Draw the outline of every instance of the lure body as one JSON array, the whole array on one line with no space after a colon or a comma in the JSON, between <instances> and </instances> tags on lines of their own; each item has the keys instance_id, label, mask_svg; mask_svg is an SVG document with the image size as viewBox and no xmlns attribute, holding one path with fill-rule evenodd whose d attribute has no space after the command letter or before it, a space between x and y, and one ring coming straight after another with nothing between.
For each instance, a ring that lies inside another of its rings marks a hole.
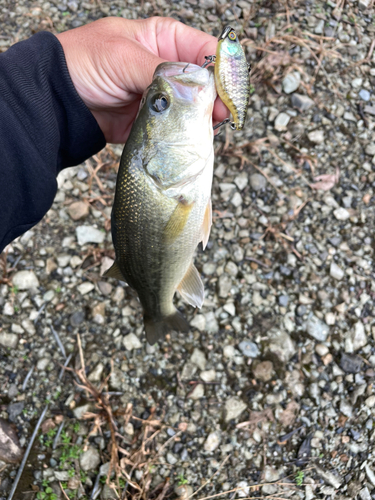
<instances>
[{"instance_id":1,"label":"lure body","mask_svg":"<svg viewBox=\"0 0 375 500\"><path fill-rule=\"evenodd\" d=\"M233 128L239 130L243 128L245 121L250 95L249 67L242 47L234 30L228 25L223 31L219 39L216 53L214 74L215 76L215 83L218 94L231 113L233 118Z\"/></svg>"}]
</instances>

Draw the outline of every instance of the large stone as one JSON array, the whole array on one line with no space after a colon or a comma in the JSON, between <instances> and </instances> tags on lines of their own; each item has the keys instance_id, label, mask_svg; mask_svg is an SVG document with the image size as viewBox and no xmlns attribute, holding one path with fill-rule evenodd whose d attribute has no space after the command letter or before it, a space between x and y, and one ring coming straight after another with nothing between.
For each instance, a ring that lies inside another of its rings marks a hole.
<instances>
[{"instance_id":1,"label":"large stone","mask_svg":"<svg viewBox=\"0 0 375 500\"><path fill-rule=\"evenodd\" d=\"M105 232L101 231L98 229L91 226L78 226L76 229L77 238L79 245L84 245L87 243L97 243L99 244L104 242L105 238Z\"/></svg>"},{"instance_id":2,"label":"large stone","mask_svg":"<svg viewBox=\"0 0 375 500\"><path fill-rule=\"evenodd\" d=\"M0 460L6 463L15 463L19 462L22 458L23 454L23 450L21 449L17 435L13 426L3 419L0 418Z\"/></svg>"},{"instance_id":3,"label":"large stone","mask_svg":"<svg viewBox=\"0 0 375 500\"><path fill-rule=\"evenodd\" d=\"M17 287L19 291L20 290L26 290L31 288L35 288L39 287L39 283L38 279L33 271L29 270L18 271L13 277L12 280L13 286Z\"/></svg>"},{"instance_id":4,"label":"large stone","mask_svg":"<svg viewBox=\"0 0 375 500\"><path fill-rule=\"evenodd\" d=\"M231 397L226 401L225 406L225 421L228 422L233 419L235 419L240 416L243 411L247 408L247 405L241 400L235 397Z\"/></svg>"},{"instance_id":5,"label":"large stone","mask_svg":"<svg viewBox=\"0 0 375 500\"><path fill-rule=\"evenodd\" d=\"M89 447L85 452L84 451L80 457L80 462L81 468L85 471L93 470L97 468L101 462L99 453L97 449L91 446L89 446Z\"/></svg>"}]
</instances>

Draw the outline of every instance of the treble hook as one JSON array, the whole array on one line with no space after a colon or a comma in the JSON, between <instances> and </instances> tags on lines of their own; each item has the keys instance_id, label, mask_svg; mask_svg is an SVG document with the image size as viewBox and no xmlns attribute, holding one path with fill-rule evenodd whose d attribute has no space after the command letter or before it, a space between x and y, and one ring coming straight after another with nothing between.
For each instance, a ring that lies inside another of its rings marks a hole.
<instances>
[{"instance_id":1,"label":"treble hook","mask_svg":"<svg viewBox=\"0 0 375 500\"><path fill-rule=\"evenodd\" d=\"M187 64L183 69L183 73L185 73L185 71L188 67L190 64L191 63L187 63Z\"/></svg>"},{"instance_id":2,"label":"treble hook","mask_svg":"<svg viewBox=\"0 0 375 500\"><path fill-rule=\"evenodd\" d=\"M211 55L209 56L205 56L206 62L200 67L204 68L210 64L211 63L215 63L216 57L216 55Z\"/></svg>"},{"instance_id":3,"label":"treble hook","mask_svg":"<svg viewBox=\"0 0 375 500\"><path fill-rule=\"evenodd\" d=\"M230 120L231 119L227 118L213 127L213 130L215 130L221 127L221 126L226 124L230 122ZM236 130L236 126L234 122L232 122L231 121L230 126L232 130Z\"/></svg>"}]
</instances>

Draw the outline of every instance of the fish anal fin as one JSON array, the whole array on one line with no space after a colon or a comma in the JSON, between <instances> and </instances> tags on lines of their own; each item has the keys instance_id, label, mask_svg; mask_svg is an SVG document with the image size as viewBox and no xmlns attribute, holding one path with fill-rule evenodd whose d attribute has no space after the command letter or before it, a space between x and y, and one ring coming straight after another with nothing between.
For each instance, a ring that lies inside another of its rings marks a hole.
<instances>
[{"instance_id":1,"label":"fish anal fin","mask_svg":"<svg viewBox=\"0 0 375 500\"><path fill-rule=\"evenodd\" d=\"M155 344L158 340L162 340L169 332L174 331L185 333L189 333L189 325L187 321L179 311L175 310L175 312L169 315L159 319L149 318L146 313L144 316L144 322L147 341L151 345Z\"/></svg>"},{"instance_id":2,"label":"fish anal fin","mask_svg":"<svg viewBox=\"0 0 375 500\"><path fill-rule=\"evenodd\" d=\"M164 229L164 241L167 243L173 243L182 232L183 231L188 219L193 206L194 202L190 204L182 200L179 200L169 220Z\"/></svg>"},{"instance_id":3,"label":"fish anal fin","mask_svg":"<svg viewBox=\"0 0 375 500\"><path fill-rule=\"evenodd\" d=\"M126 281L116 261L115 261L113 265L103 274L103 277L109 277L117 279L121 281Z\"/></svg>"},{"instance_id":4,"label":"fish anal fin","mask_svg":"<svg viewBox=\"0 0 375 500\"><path fill-rule=\"evenodd\" d=\"M177 288L182 297L186 302L195 307L201 308L204 300L204 287L202 281L198 272L196 268L192 262L189 268L181 282Z\"/></svg>"},{"instance_id":5,"label":"fish anal fin","mask_svg":"<svg viewBox=\"0 0 375 500\"><path fill-rule=\"evenodd\" d=\"M212 205L211 200L210 198L206 207L203 221L201 231L201 238L203 249L203 250L206 248L209 238L211 228L212 224Z\"/></svg>"}]
</instances>

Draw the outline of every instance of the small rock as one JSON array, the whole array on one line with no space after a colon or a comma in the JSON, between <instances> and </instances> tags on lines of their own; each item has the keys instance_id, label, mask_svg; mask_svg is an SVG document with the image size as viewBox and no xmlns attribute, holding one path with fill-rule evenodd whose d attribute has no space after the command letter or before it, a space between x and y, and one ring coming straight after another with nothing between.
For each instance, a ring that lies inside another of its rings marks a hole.
<instances>
[{"instance_id":1,"label":"small rock","mask_svg":"<svg viewBox=\"0 0 375 500\"><path fill-rule=\"evenodd\" d=\"M321 144L324 140L324 132L321 130L316 130L307 134L310 141L315 144Z\"/></svg>"},{"instance_id":2,"label":"small rock","mask_svg":"<svg viewBox=\"0 0 375 500\"><path fill-rule=\"evenodd\" d=\"M272 379L273 371L273 363L269 361L265 361L260 363L259 363L253 371L254 375L255 378L263 381L266 382Z\"/></svg>"},{"instance_id":3,"label":"small rock","mask_svg":"<svg viewBox=\"0 0 375 500\"><path fill-rule=\"evenodd\" d=\"M89 205L84 202L80 201L78 201L73 203L69 206L67 210L71 218L75 221L82 219L88 216L89 214Z\"/></svg>"},{"instance_id":4,"label":"small rock","mask_svg":"<svg viewBox=\"0 0 375 500\"><path fill-rule=\"evenodd\" d=\"M14 314L14 309L13 305L9 302L6 302L4 305L3 311L3 315L9 316L13 316Z\"/></svg>"},{"instance_id":5,"label":"small rock","mask_svg":"<svg viewBox=\"0 0 375 500\"><path fill-rule=\"evenodd\" d=\"M368 144L365 149L365 153L371 156L374 156L375 154L375 144L371 143L372 144Z\"/></svg>"},{"instance_id":6,"label":"small rock","mask_svg":"<svg viewBox=\"0 0 375 500\"><path fill-rule=\"evenodd\" d=\"M219 297L223 298L227 297L230 291L232 284L232 280L228 275L224 274L222 274L219 279L218 282L218 293Z\"/></svg>"},{"instance_id":7,"label":"small rock","mask_svg":"<svg viewBox=\"0 0 375 500\"><path fill-rule=\"evenodd\" d=\"M99 230L91 226L78 226L76 229L77 240L79 245L84 245L87 243L97 243L99 244L104 242L105 236L105 232Z\"/></svg>"},{"instance_id":8,"label":"small rock","mask_svg":"<svg viewBox=\"0 0 375 500\"><path fill-rule=\"evenodd\" d=\"M275 130L280 131L285 131L289 122L291 117L290 116L289 114L282 112L278 114L274 122L274 126Z\"/></svg>"},{"instance_id":9,"label":"small rock","mask_svg":"<svg viewBox=\"0 0 375 500\"><path fill-rule=\"evenodd\" d=\"M242 353L247 357L254 358L258 357L260 352L258 346L253 342L247 340L243 340L238 346Z\"/></svg>"},{"instance_id":10,"label":"small rock","mask_svg":"<svg viewBox=\"0 0 375 500\"><path fill-rule=\"evenodd\" d=\"M216 432L211 432L208 436L204 444L204 450L207 452L213 452L219 445L221 441L221 437L219 432L215 431Z\"/></svg>"},{"instance_id":11,"label":"small rock","mask_svg":"<svg viewBox=\"0 0 375 500\"><path fill-rule=\"evenodd\" d=\"M18 342L18 335L13 333L0 332L0 345L13 349L17 348Z\"/></svg>"},{"instance_id":12,"label":"small rock","mask_svg":"<svg viewBox=\"0 0 375 500\"><path fill-rule=\"evenodd\" d=\"M276 355L283 364L290 360L292 356L296 353L295 345L289 334L282 330L272 328L268 333L268 340L267 338L268 345L266 345L266 350Z\"/></svg>"},{"instance_id":13,"label":"small rock","mask_svg":"<svg viewBox=\"0 0 375 500\"><path fill-rule=\"evenodd\" d=\"M365 89L361 89L358 94L361 99L365 101L369 101L371 99L371 95L370 92Z\"/></svg>"},{"instance_id":14,"label":"small rock","mask_svg":"<svg viewBox=\"0 0 375 500\"><path fill-rule=\"evenodd\" d=\"M352 406L347 400L343 399L340 402L340 412L344 415L350 418L353 414L353 408Z\"/></svg>"},{"instance_id":15,"label":"small rock","mask_svg":"<svg viewBox=\"0 0 375 500\"><path fill-rule=\"evenodd\" d=\"M315 104L314 101L307 96L301 94L295 93L296 94L292 94L291 99L292 106L296 108L300 111L302 112L306 111L311 108Z\"/></svg>"},{"instance_id":16,"label":"small rock","mask_svg":"<svg viewBox=\"0 0 375 500\"><path fill-rule=\"evenodd\" d=\"M242 172L241 174L237 176L234 180L234 182L237 186L240 191L241 191L247 186L249 179L248 180L248 175L246 172Z\"/></svg>"},{"instance_id":17,"label":"small rock","mask_svg":"<svg viewBox=\"0 0 375 500\"><path fill-rule=\"evenodd\" d=\"M236 419L247 407L247 405L241 400L235 397L231 397L226 401L225 406L225 421L228 422L233 419Z\"/></svg>"},{"instance_id":18,"label":"small rock","mask_svg":"<svg viewBox=\"0 0 375 500\"><path fill-rule=\"evenodd\" d=\"M13 286L17 287L20 290L26 290L31 288L35 288L39 287L39 282L34 272L30 270L23 270L25 271L20 271L15 274L12 279Z\"/></svg>"},{"instance_id":19,"label":"small rock","mask_svg":"<svg viewBox=\"0 0 375 500\"><path fill-rule=\"evenodd\" d=\"M73 409L73 413L76 419L81 420L83 417L85 413L90 412L93 410L93 405L90 403L83 405L77 407Z\"/></svg>"},{"instance_id":20,"label":"small rock","mask_svg":"<svg viewBox=\"0 0 375 500\"><path fill-rule=\"evenodd\" d=\"M256 173L255 173L250 176L250 183L251 187L254 191L258 191L265 188L267 183L266 179L263 175Z\"/></svg>"},{"instance_id":21,"label":"small rock","mask_svg":"<svg viewBox=\"0 0 375 500\"><path fill-rule=\"evenodd\" d=\"M216 377L216 373L214 369L210 369L212 370L201 371L200 376L201 380L202 380L207 383L215 381Z\"/></svg>"},{"instance_id":22,"label":"small rock","mask_svg":"<svg viewBox=\"0 0 375 500\"><path fill-rule=\"evenodd\" d=\"M0 460L4 462L13 464L19 462L22 458L23 454L23 450L20 446L19 441L17 435L13 426L6 421L0 417Z\"/></svg>"},{"instance_id":23,"label":"small rock","mask_svg":"<svg viewBox=\"0 0 375 500\"><path fill-rule=\"evenodd\" d=\"M9 405L8 404L7 410L10 422L16 422L17 418L17 416L21 414L24 408L24 403L22 402L16 402L18 403L13 403Z\"/></svg>"},{"instance_id":24,"label":"small rock","mask_svg":"<svg viewBox=\"0 0 375 500\"><path fill-rule=\"evenodd\" d=\"M249 497L250 487L247 481L241 481L237 484L236 489L237 487L237 493L240 498L245 498Z\"/></svg>"},{"instance_id":25,"label":"small rock","mask_svg":"<svg viewBox=\"0 0 375 500\"><path fill-rule=\"evenodd\" d=\"M67 471L60 471L56 470L58 471L54 471L54 476L56 480L61 481L69 481L70 477L69 472Z\"/></svg>"},{"instance_id":26,"label":"small rock","mask_svg":"<svg viewBox=\"0 0 375 500\"><path fill-rule=\"evenodd\" d=\"M338 489L341 485L343 481L343 480L340 476L336 475L329 471L326 471L317 467L316 466L316 470L318 474L324 481L324 482L329 484L335 488L336 489Z\"/></svg>"},{"instance_id":27,"label":"small rock","mask_svg":"<svg viewBox=\"0 0 375 500\"><path fill-rule=\"evenodd\" d=\"M206 324L206 320L204 315L202 314L198 314L190 321L190 325L194 328L199 329L197 330L203 331L205 328Z\"/></svg>"},{"instance_id":28,"label":"small rock","mask_svg":"<svg viewBox=\"0 0 375 500\"><path fill-rule=\"evenodd\" d=\"M289 94L293 92L298 89L299 86L301 81L301 77L299 72L295 71L290 73L283 79L282 83L283 91L287 94Z\"/></svg>"},{"instance_id":29,"label":"small rock","mask_svg":"<svg viewBox=\"0 0 375 500\"><path fill-rule=\"evenodd\" d=\"M170 452L167 452L166 457L167 462L171 465L175 465L178 461L178 459L175 455Z\"/></svg>"},{"instance_id":30,"label":"small rock","mask_svg":"<svg viewBox=\"0 0 375 500\"><path fill-rule=\"evenodd\" d=\"M363 347L367 344L367 335L366 337L364 326L362 322L358 321L354 326L354 331L352 331L351 339L352 341L353 346L353 350L355 351Z\"/></svg>"},{"instance_id":31,"label":"small rock","mask_svg":"<svg viewBox=\"0 0 375 500\"><path fill-rule=\"evenodd\" d=\"M359 493L360 499L363 500L372 500L372 496L371 496L369 491L367 487L361 489Z\"/></svg>"},{"instance_id":32,"label":"small rock","mask_svg":"<svg viewBox=\"0 0 375 500\"><path fill-rule=\"evenodd\" d=\"M192 355L190 359L191 363L197 365L200 370L204 370L206 366L207 361L204 353L200 350L196 348L195 348Z\"/></svg>"},{"instance_id":33,"label":"small rock","mask_svg":"<svg viewBox=\"0 0 375 500\"><path fill-rule=\"evenodd\" d=\"M184 364L181 374L181 380L191 380L194 376L197 370L197 366L189 361Z\"/></svg>"},{"instance_id":34,"label":"small rock","mask_svg":"<svg viewBox=\"0 0 375 500\"><path fill-rule=\"evenodd\" d=\"M94 382L100 382L104 367L103 363L99 362L90 374L89 373L88 379L89 381Z\"/></svg>"},{"instance_id":35,"label":"small rock","mask_svg":"<svg viewBox=\"0 0 375 500\"><path fill-rule=\"evenodd\" d=\"M337 280L342 280L345 274L343 270L333 261L332 260L330 267L330 276Z\"/></svg>"},{"instance_id":36,"label":"small rock","mask_svg":"<svg viewBox=\"0 0 375 500\"><path fill-rule=\"evenodd\" d=\"M323 34L324 29L324 25L325 23L323 19L320 19L316 25L314 29L314 33L319 35Z\"/></svg>"},{"instance_id":37,"label":"small rock","mask_svg":"<svg viewBox=\"0 0 375 500\"><path fill-rule=\"evenodd\" d=\"M70 318L70 322L71 326L75 327L80 325L85 319L85 311L81 310L83 311L78 311L72 314Z\"/></svg>"},{"instance_id":38,"label":"small rock","mask_svg":"<svg viewBox=\"0 0 375 500\"><path fill-rule=\"evenodd\" d=\"M92 311L93 321L98 324L104 324L105 322L105 316L106 304L105 302L101 302L93 306Z\"/></svg>"},{"instance_id":39,"label":"small rock","mask_svg":"<svg viewBox=\"0 0 375 500\"><path fill-rule=\"evenodd\" d=\"M349 373L359 373L363 364L363 359L359 356L355 355L351 355L343 353L340 361L340 365L344 372Z\"/></svg>"},{"instance_id":40,"label":"small rock","mask_svg":"<svg viewBox=\"0 0 375 500\"><path fill-rule=\"evenodd\" d=\"M91 292L95 287L96 286L92 283L88 281L81 283L77 288L81 295L85 295Z\"/></svg>"},{"instance_id":41,"label":"small rock","mask_svg":"<svg viewBox=\"0 0 375 500\"><path fill-rule=\"evenodd\" d=\"M328 325L314 315L312 315L306 323L306 330L308 334L320 342L325 342L329 333L329 329Z\"/></svg>"},{"instance_id":42,"label":"small rock","mask_svg":"<svg viewBox=\"0 0 375 500\"><path fill-rule=\"evenodd\" d=\"M287 295L280 295L278 301L279 301L279 305L283 307L287 307L288 306L289 298Z\"/></svg>"},{"instance_id":43,"label":"small rock","mask_svg":"<svg viewBox=\"0 0 375 500\"><path fill-rule=\"evenodd\" d=\"M349 217L350 219L350 213L345 208L341 207L338 208L333 211L333 213L334 215L337 220L347 220Z\"/></svg>"},{"instance_id":44,"label":"small rock","mask_svg":"<svg viewBox=\"0 0 375 500\"><path fill-rule=\"evenodd\" d=\"M174 489L174 491L177 496L179 500L188 500L193 494L193 489L190 485L186 484L182 484L180 485L176 485Z\"/></svg>"},{"instance_id":45,"label":"small rock","mask_svg":"<svg viewBox=\"0 0 375 500\"><path fill-rule=\"evenodd\" d=\"M207 333L217 333L219 330L219 326L214 313L213 311L209 311L209 312L205 314L206 323L206 327L205 328Z\"/></svg>"},{"instance_id":46,"label":"small rock","mask_svg":"<svg viewBox=\"0 0 375 500\"><path fill-rule=\"evenodd\" d=\"M370 408L373 408L375 405L375 396L373 395L369 397L365 400L365 402L366 406Z\"/></svg>"},{"instance_id":47,"label":"small rock","mask_svg":"<svg viewBox=\"0 0 375 500\"><path fill-rule=\"evenodd\" d=\"M204 395L205 390L204 389L204 385L202 384L197 384L194 388L190 393L188 397L191 399L196 400L200 399L205 396Z\"/></svg>"},{"instance_id":48,"label":"small rock","mask_svg":"<svg viewBox=\"0 0 375 500\"><path fill-rule=\"evenodd\" d=\"M128 351L132 351L132 350L141 348L142 344L138 337L133 333L130 333L123 338L123 343L125 347Z\"/></svg>"},{"instance_id":49,"label":"small rock","mask_svg":"<svg viewBox=\"0 0 375 500\"><path fill-rule=\"evenodd\" d=\"M106 296L110 295L113 289L113 287L110 283L103 281L99 281L98 283L98 287L102 295Z\"/></svg>"},{"instance_id":50,"label":"small rock","mask_svg":"<svg viewBox=\"0 0 375 500\"><path fill-rule=\"evenodd\" d=\"M237 353L236 349L231 345L226 345L223 349L223 354L225 358L229 358L230 359L234 357Z\"/></svg>"},{"instance_id":51,"label":"small rock","mask_svg":"<svg viewBox=\"0 0 375 500\"><path fill-rule=\"evenodd\" d=\"M373 0L359 0L358 5L358 7L362 10L366 10L370 5L372 1Z\"/></svg>"},{"instance_id":52,"label":"small rock","mask_svg":"<svg viewBox=\"0 0 375 500\"><path fill-rule=\"evenodd\" d=\"M280 479L280 473L274 467L267 465L264 469L264 481L269 483L277 481Z\"/></svg>"},{"instance_id":53,"label":"small rock","mask_svg":"<svg viewBox=\"0 0 375 500\"><path fill-rule=\"evenodd\" d=\"M328 354L329 350L327 346L323 344L318 344L315 346L315 350L319 356L323 357Z\"/></svg>"},{"instance_id":54,"label":"small rock","mask_svg":"<svg viewBox=\"0 0 375 500\"><path fill-rule=\"evenodd\" d=\"M94 470L95 469L99 466L100 462L100 457L99 453L97 449L91 446L89 446L87 450L81 454L79 461L81 466L84 471Z\"/></svg>"}]
</instances>

